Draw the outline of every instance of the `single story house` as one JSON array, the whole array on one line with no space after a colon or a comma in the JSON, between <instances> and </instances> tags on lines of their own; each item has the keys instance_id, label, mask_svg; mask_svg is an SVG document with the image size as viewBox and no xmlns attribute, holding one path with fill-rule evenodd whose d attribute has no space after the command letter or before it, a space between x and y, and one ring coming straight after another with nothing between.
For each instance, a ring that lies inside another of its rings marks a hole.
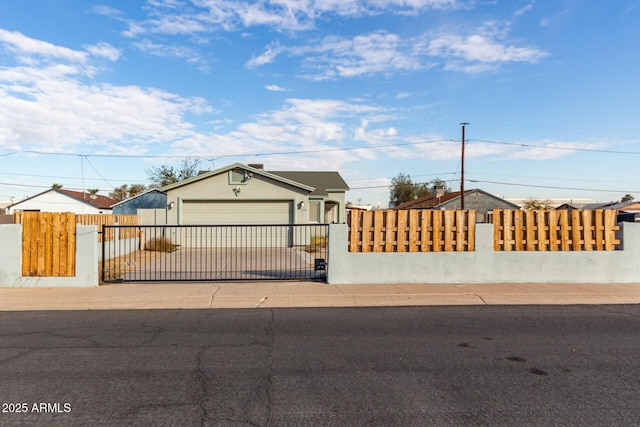
<instances>
[{"instance_id":1,"label":"single story house","mask_svg":"<svg viewBox=\"0 0 640 427\"><path fill-rule=\"evenodd\" d=\"M568 204L561 205L555 209L569 210L570 211L576 209L597 210L601 209L606 210L615 210L618 212L617 217L617 222L640 222L640 201L629 201L625 202L594 203L581 206L577 206Z\"/></svg>"},{"instance_id":2,"label":"single story house","mask_svg":"<svg viewBox=\"0 0 640 427\"><path fill-rule=\"evenodd\" d=\"M20 201L6 208L7 214L12 214L18 211L29 212L72 212L76 214L112 214L111 208L117 201L108 197L100 195L95 195L88 193L57 188L53 188Z\"/></svg>"},{"instance_id":3,"label":"single story house","mask_svg":"<svg viewBox=\"0 0 640 427\"><path fill-rule=\"evenodd\" d=\"M240 225L263 224L313 224L346 222L346 191L350 188L337 171L265 171L263 165L235 163L220 169L201 173L197 176L160 188L167 195L167 223L183 225L208 225L235 224Z\"/></svg>"},{"instance_id":4,"label":"single story house","mask_svg":"<svg viewBox=\"0 0 640 427\"><path fill-rule=\"evenodd\" d=\"M140 209L165 209L167 206L167 196L164 191L154 188L117 203L112 206L113 214L124 215L136 215L139 208Z\"/></svg>"},{"instance_id":5,"label":"single story house","mask_svg":"<svg viewBox=\"0 0 640 427\"><path fill-rule=\"evenodd\" d=\"M520 210L519 206L479 189L471 189L464 192L464 208L467 210L476 210L476 222L490 222L490 213L495 209L503 209ZM454 210L461 209L461 192L457 191L435 195L429 195L409 201L393 207L397 210L406 209L423 209Z\"/></svg>"}]
</instances>

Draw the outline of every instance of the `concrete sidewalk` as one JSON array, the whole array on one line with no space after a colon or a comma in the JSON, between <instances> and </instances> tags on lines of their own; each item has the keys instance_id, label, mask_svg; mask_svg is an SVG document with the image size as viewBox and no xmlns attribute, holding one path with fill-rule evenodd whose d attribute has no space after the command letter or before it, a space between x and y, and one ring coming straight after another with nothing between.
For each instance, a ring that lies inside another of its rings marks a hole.
<instances>
[{"instance_id":1,"label":"concrete sidewalk","mask_svg":"<svg viewBox=\"0 0 640 427\"><path fill-rule=\"evenodd\" d=\"M464 284L457 285L437 284L332 285L314 282L262 282L236 283L160 283L117 284L90 288L0 288L0 311L51 310L165 309L256 308L292 307L344 307L391 306L478 305L640 304L640 283L634 284Z\"/></svg>"}]
</instances>

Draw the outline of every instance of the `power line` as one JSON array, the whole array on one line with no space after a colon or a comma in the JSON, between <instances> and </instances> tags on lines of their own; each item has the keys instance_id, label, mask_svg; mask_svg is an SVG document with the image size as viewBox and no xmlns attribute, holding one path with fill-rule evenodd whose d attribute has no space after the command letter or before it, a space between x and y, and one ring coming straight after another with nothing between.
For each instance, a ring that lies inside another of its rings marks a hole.
<instances>
[{"instance_id":1,"label":"power line","mask_svg":"<svg viewBox=\"0 0 640 427\"><path fill-rule=\"evenodd\" d=\"M35 150L19 150L1 154L0 157L4 157L19 154L31 154L48 155L71 156L109 158L166 158L170 159L191 158L197 158L206 161L212 161L224 158L234 157L265 156L300 154L305 154L329 152L364 150L379 148L410 146L438 143L439 142L456 142L450 139L438 139L440 140L422 141L405 143L383 144L379 144L364 146L321 149L309 150L298 150L275 152L251 153L226 154L221 156L189 155L137 155L115 154L94 154L72 153L47 152Z\"/></svg>"},{"instance_id":2,"label":"power line","mask_svg":"<svg viewBox=\"0 0 640 427\"><path fill-rule=\"evenodd\" d=\"M504 182L495 181L475 180L469 180L470 182L479 183L486 183L504 185L523 187L543 188L550 189L574 190L579 191L596 191L603 192L636 193L640 193L640 190L601 189L587 188L564 187L558 186L550 186L527 184L520 184Z\"/></svg>"},{"instance_id":3,"label":"power line","mask_svg":"<svg viewBox=\"0 0 640 427\"><path fill-rule=\"evenodd\" d=\"M514 143L510 142L496 141L476 139L468 140L468 141L489 143L490 144L497 144L504 145L525 147L546 149L555 150L574 151L589 152L593 152L615 154L621 154L640 155L640 152L631 151L609 150L599 149L577 148L549 146L530 144L524 143Z\"/></svg>"}]
</instances>

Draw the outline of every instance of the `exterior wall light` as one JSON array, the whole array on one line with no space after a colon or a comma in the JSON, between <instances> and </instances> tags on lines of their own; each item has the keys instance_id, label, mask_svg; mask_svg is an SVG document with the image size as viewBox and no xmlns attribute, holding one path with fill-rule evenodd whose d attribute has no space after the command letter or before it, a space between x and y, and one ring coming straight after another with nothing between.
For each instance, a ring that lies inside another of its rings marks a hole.
<instances>
[{"instance_id":1,"label":"exterior wall light","mask_svg":"<svg viewBox=\"0 0 640 427\"><path fill-rule=\"evenodd\" d=\"M173 209L175 206L175 201L174 203L173 201L169 203L168 206L167 206L169 210Z\"/></svg>"}]
</instances>

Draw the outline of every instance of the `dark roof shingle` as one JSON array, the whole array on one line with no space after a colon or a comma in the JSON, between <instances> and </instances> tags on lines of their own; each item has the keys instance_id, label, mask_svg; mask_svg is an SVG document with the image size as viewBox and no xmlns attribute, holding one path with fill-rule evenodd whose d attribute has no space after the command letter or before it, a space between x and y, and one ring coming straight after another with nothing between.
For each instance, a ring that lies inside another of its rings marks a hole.
<instances>
[{"instance_id":1,"label":"dark roof shingle","mask_svg":"<svg viewBox=\"0 0 640 427\"><path fill-rule=\"evenodd\" d=\"M295 182L316 188L310 195L327 195L328 190L347 191L349 187L338 172L330 171L268 171L270 173Z\"/></svg>"}]
</instances>

